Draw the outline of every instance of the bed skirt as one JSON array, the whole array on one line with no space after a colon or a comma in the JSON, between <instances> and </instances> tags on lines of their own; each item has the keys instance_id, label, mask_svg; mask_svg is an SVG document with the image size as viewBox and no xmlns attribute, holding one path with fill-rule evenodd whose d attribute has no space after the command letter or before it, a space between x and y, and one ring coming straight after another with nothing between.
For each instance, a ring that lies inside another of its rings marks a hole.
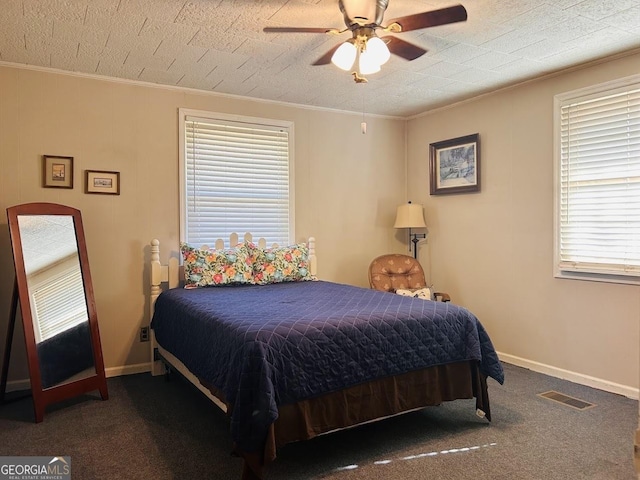
<instances>
[{"instance_id":1,"label":"bed skirt","mask_svg":"<svg viewBox=\"0 0 640 480\"><path fill-rule=\"evenodd\" d=\"M268 466L276 457L277 449L288 443L314 438L319 435L400 414L458 399L476 398L476 407L490 422L491 416L486 378L480 371L477 361L465 361L433 367L376 380L292 404L280 406L278 419L270 428L262 452L243 452L235 446L234 453L244 458L242 480L260 480L264 478ZM213 394L224 402L221 392L203 383ZM227 414L231 412L232 406L227 404Z\"/></svg>"}]
</instances>

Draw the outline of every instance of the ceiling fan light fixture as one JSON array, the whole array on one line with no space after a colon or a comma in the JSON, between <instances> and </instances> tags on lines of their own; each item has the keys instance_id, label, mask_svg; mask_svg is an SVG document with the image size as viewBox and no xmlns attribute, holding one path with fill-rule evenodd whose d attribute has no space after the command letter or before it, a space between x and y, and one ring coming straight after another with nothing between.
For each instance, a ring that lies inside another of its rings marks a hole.
<instances>
[{"instance_id":1,"label":"ceiling fan light fixture","mask_svg":"<svg viewBox=\"0 0 640 480\"><path fill-rule=\"evenodd\" d=\"M366 44L366 50L369 54L373 55L379 65L383 65L389 60L391 55L389 50L386 44L383 40L376 36L369 38Z\"/></svg>"},{"instance_id":2,"label":"ceiling fan light fixture","mask_svg":"<svg viewBox=\"0 0 640 480\"><path fill-rule=\"evenodd\" d=\"M354 37L341 44L332 46L327 52L315 61L312 65L325 65L332 63L342 70L350 71L357 83L366 83L367 79L359 75L379 72L381 66L389 60L391 53L407 60L414 60L428 52L424 48L394 36L385 35L381 40L375 32L396 33L408 32L433 27L467 21L467 11L461 4L407 15L386 21L387 27L383 26L383 18L390 0L338 0L338 6L344 18L346 29L291 26L292 27L265 27L262 31L270 33L321 33L338 35L348 31ZM357 60L358 66L353 66Z\"/></svg>"},{"instance_id":3,"label":"ceiling fan light fixture","mask_svg":"<svg viewBox=\"0 0 640 480\"><path fill-rule=\"evenodd\" d=\"M359 68L360 74L365 75L376 73L380 71L381 66L374 54L373 54L367 50L360 52L359 59Z\"/></svg>"},{"instance_id":4,"label":"ceiling fan light fixture","mask_svg":"<svg viewBox=\"0 0 640 480\"><path fill-rule=\"evenodd\" d=\"M355 61L357 53L357 49L353 42L353 39L349 39L349 40L343 43L334 53L330 61L339 68L348 72L352 67Z\"/></svg>"}]
</instances>

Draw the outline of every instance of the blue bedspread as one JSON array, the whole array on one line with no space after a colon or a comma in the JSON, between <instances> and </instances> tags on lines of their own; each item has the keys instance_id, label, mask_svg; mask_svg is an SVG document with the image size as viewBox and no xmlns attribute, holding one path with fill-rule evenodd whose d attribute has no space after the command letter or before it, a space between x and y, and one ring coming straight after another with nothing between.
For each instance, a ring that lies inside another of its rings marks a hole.
<instances>
[{"instance_id":1,"label":"blue bedspread","mask_svg":"<svg viewBox=\"0 0 640 480\"><path fill-rule=\"evenodd\" d=\"M231 432L233 440L245 451L256 451L262 448L269 427L278 417L278 406L317 396L378 378L453 362L477 360L483 373L503 383L503 370L489 337L477 318L466 309L449 303L427 301L358 287L320 281L192 289L173 289L163 292L157 299L152 324L158 343L178 358L197 376L222 391L231 406Z\"/></svg>"}]
</instances>

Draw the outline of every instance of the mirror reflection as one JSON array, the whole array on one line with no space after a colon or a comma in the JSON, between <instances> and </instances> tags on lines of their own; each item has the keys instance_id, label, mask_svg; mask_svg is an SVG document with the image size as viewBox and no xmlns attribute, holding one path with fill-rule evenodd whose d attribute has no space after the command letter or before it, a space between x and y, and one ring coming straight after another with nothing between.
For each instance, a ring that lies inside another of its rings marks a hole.
<instances>
[{"instance_id":1,"label":"mirror reflection","mask_svg":"<svg viewBox=\"0 0 640 480\"><path fill-rule=\"evenodd\" d=\"M74 221L72 215L18 215L26 278L39 366L41 371L42 388L49 388L59 384L93 375L95 371L87 304L79 258Z\"/></svg>"}]
</instances>

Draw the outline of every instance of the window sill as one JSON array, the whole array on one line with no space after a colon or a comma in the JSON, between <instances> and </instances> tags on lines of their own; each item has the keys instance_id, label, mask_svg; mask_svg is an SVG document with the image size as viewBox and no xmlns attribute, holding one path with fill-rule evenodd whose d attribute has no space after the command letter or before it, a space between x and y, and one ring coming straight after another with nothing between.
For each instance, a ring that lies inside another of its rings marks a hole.
<instances>
[{"instance_id":1,"label":"window sill","mask_svg":"<svg viewBox=\"0 0 640 480\"><path fill-rule=\"evenodd\" d=\"M636 285L640 286L640 277L631 275L618 275L588 272L563 271L554 271L554 278L575 280L590 281L607 283L611 283L631 285Z\"/></svg>"}]
</instances>

